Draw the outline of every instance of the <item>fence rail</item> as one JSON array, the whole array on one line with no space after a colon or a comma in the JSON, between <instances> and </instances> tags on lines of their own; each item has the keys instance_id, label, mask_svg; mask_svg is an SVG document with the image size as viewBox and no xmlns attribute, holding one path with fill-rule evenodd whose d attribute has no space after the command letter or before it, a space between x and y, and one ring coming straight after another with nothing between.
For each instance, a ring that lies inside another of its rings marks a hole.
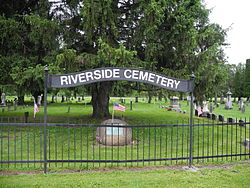
<instances>
[{"instance_id":1,"label":"fence rail","mask_svg":"<svg viewBox=\"0 0 250 188\"><path fill-rule=\"evenodd\" d=\"M173 124L163 125L133 125L128 126L112 125L76 124L52 123L0 123L0 165L1 169L21 169L25 168L36 169L43 169L45 164L49 169L66 168L78 168L82 169L97 168L117 166L134 166L178 164L187 164L190 159L190 124L178 123ZM196 122L192 126L192 157L193 163L202 163L212 161L242 160L250 158L250 145L249 140L250 136L249 121L244 120L239 123L215 123ZM46 126L46 132L43 130Z\"/></svg>"}]
</instances>

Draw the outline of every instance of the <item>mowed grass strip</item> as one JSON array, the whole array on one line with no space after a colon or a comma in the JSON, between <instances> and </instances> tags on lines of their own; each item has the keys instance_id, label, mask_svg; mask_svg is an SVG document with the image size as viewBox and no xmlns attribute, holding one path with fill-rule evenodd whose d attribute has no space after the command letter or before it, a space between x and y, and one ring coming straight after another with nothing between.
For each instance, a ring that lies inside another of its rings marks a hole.
<instances>
[{"instance_id":1,"label":"mowed grass strip","mask_svg":"<svg viewBox=\"0 0 250 188\"><path fill-rule=\"evenodd\" d=\"M237 165L231 168L207 169L201 169L197 172L181 170L162 170L136 171L118 171L100 172L80 173L58 174L50 174L16 175L0 176L0 187L71 187L103 187L101 188L110 187L158 187L228 187L233 187L231 188L240 187L242 188L249 187L250 181L250 165Z\"/></svg>"}]
</instances>

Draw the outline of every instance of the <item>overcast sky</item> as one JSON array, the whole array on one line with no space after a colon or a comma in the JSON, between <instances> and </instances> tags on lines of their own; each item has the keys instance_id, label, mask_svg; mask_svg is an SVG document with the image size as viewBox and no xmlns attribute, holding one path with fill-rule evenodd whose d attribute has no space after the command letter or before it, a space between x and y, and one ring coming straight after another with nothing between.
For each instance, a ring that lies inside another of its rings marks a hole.
<instances>
[{"instance_id":1,"label":"overcast sky","mask_svg":"<svg viewBox=\"0 0 250 188\"><path fill-rule=\"evenodd\" d=\"M226 56L228 57L228 63L232 64L245 63L246 59L250 58L250 6L250 0L205 0L206 8L212 8L212 12L210 16L210 22L221 24L223 28L229 28L231 25L231 29L228 32L227 42L231 45L225 49Z\"/></svg>"}]
</instances>

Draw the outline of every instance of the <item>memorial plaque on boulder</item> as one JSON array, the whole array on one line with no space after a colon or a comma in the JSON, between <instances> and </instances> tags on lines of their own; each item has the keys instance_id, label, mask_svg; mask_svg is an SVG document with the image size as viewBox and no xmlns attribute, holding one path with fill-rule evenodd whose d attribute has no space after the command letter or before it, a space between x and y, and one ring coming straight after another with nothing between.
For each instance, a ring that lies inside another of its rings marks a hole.
<instances>
[{"instance_id":1,"label":"memorial plaque on boulder","mask_svg":"<svg viewBox=\"0 0 250 188\"><path fill-rule=\"evenodd\" d=\"M124 121L117 119L109 119L104 121L100 124L105 125L110 125L110 127L98 127L96 131L96 140L101 144L108 146L122 146L132 144L132 129L130 128L124 128L120 126L127 126L128 124Z\"/></svg>"}]
</instances>

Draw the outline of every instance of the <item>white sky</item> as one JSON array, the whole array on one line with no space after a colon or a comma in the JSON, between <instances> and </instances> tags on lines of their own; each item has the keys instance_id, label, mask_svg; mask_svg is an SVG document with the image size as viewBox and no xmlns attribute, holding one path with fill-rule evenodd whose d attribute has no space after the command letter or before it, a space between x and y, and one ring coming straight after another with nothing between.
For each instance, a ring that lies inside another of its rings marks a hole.
<instances>
[{"instance_id":1,"label":"white sky","mask_svg":"<svg viewBox=\"0 0 250 188\"><path fill-rule=\"evenodd\" d=\"M246 59L250 58L250 6L250 0L205 0L206 7L210 9L212 8L212 11L210 15L210 22L219 24L225 29L231 26L231 30L228 31L227 41L225 41L231 45L225 49L226 56L228 57L228 63L232 64L245 63Z\"/></svg>"}]
</instances>

